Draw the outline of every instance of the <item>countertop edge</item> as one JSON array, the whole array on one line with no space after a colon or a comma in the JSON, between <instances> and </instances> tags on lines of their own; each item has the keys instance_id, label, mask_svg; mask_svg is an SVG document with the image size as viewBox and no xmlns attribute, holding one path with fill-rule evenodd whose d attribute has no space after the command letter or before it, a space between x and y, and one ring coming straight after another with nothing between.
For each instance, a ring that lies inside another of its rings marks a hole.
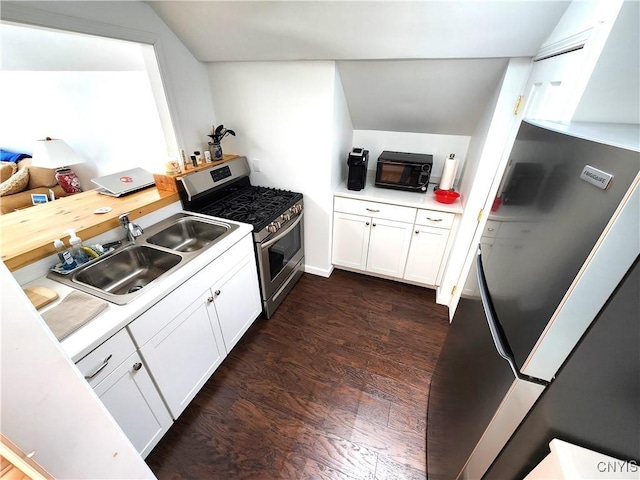
<instances>
[{"instance_id":1,"label":"countertop edge","mask_svg":"<svg viewBox=\"0 0 640 480\"><path fill-rule=\"evenodd\" d=\"M444 204L437 201L433 194L433 189L436 184L429 184L427 192L423 193L411 192L376 187L373 181L368 180L364 189L359 191L347 190L346 181L339 185L334 191L334 196L359 200L377 202L422 209L426 209L457 214L463 214L463 208L460 199L451 204Z\"/></svg>"}]
</instances>

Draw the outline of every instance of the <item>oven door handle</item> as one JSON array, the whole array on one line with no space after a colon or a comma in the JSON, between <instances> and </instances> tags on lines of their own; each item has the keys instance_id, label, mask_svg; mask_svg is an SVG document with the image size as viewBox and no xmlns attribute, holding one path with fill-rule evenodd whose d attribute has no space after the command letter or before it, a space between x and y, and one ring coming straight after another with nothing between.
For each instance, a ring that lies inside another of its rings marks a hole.
<instances>
[{"instance_id":1,"label":"oven door handle","mask_svg":"<svg viewBox=\"0 0 640 480\"><path fill-rule=\"evenodd\" d=\"M302 220L303 214L300 214L294 222L284 231L277 236L266 242L260 245L260 249L266 249L280 240L292 231L300 222Z\"/></svg>"}]
</instances>

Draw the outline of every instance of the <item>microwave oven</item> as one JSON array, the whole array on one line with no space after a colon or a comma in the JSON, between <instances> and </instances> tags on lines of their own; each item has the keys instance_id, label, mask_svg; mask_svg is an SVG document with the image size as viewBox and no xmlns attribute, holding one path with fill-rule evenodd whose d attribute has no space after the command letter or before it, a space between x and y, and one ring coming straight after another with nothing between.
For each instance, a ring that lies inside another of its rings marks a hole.
<instances>
[{"instance_id":1,"label":"microwave oven","mask_svg":"<svg viewBox=\"0 0 640 480\"><path fill-rule=\"evenodd\" d=\"M376 170L375 185L379 187L418 192L426 192L429 181L433 163L433 156L430 154L421 154L387 151L383 151L378 158Z\"/></svg>"}]
</instances>

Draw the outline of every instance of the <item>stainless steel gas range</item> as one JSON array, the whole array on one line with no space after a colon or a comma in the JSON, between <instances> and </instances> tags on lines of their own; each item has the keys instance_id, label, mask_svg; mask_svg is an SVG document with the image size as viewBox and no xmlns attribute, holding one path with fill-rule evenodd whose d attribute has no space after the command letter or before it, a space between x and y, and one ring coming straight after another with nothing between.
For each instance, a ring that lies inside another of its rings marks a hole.
<instances>
[{"instance_id":1,"label":"stainless steel gas range","mask_svg":"<svg viewBox=\"0 0 640 480\"><path fill-rule=\"evenodd\" d=\"M253 225L253 234L263 305L263 314L269 319L278 306L303 273L304 265L303 216L303 195L290 191L251 185L249 179L250 170L246 157L240 157L217 166L184 175L178 183L181 200L185 210L246 223Z\"/></svg>"}]
</instances>

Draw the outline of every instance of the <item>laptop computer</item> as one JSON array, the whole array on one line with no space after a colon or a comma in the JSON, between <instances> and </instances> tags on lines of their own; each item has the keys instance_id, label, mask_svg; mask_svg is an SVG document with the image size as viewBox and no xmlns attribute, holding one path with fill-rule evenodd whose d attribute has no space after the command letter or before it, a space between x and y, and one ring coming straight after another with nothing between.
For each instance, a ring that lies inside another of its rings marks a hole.
<instances>
[{"instance_id":1,"label":"laptop computer","mask_svg":"<svg viewBox=\"0 0 640 480\"><path fill-rule=\"evenodd\" d=\"M90 180L101 188L97 189L98 193L115 197L119 197L156 184L152 174L141 168L135 168L92 179Z\"/></svg>"}]
</instances>

